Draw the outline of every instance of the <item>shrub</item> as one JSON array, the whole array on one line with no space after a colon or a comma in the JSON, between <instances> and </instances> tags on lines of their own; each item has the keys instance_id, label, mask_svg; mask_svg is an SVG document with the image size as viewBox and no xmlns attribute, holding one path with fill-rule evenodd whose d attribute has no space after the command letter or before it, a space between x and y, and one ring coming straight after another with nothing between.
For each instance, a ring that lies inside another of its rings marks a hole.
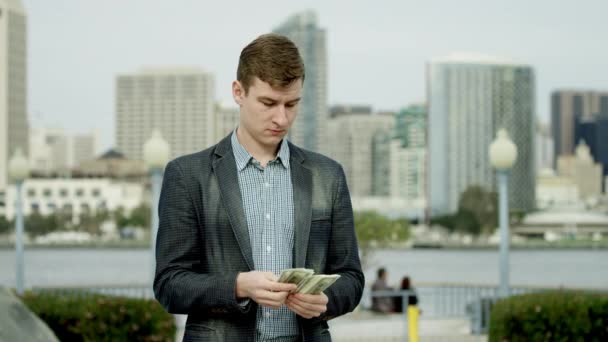
<instances>
[{"instance_id":1,"label":"shrub","mask_svg":"<svg viewBox=\"0 0 608 342\"><path fill-rule=\"evenodd\" d=\"M548 292L516 296L498 301L492 308L489 333L489 341L608 341L608 294L577 291L565 291L561 290Z\"/></svg>"},{"instance_id":2,"label":"shrub","mask_svg":"<svg viewBox=\"0 0 608 342\"><path fill-rule=\"evenodd\" d=\"M61 341L170 341L174 340L176 330L173 316L165 312L158 302L151 300L137 299L90 294L42 292L43 293L26 293L22 298L23 302L49 326Z\"/></svg>"}]
</instances>

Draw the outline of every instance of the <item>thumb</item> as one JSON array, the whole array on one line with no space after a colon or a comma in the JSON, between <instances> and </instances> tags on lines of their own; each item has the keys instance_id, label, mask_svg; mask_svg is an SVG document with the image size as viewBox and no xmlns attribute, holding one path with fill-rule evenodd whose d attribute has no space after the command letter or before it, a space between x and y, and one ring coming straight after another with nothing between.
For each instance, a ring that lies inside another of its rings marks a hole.
<instances>
[{"instance_id":1,"label":"thumb","mask_svg":"<svg viewBox=\"0 0 608 342\"><path fill-rule=\"evenodd\" d=\"M274 273L270 272L262 272L262 274L264 278L273 282L275 282L279 279L278 278Z\"/></svg>"},{"instance_id":2,"label":"thumb","mask_svg":"<svg viewBox=\"0 0 608 342\"><path fill-rule=\"evenodd\" d=\"M273 282L270 287L270 290L276 292L289 292L294 291L297 289L297 285L289 283L285 283Z\"/></svg>"}]
</instances>

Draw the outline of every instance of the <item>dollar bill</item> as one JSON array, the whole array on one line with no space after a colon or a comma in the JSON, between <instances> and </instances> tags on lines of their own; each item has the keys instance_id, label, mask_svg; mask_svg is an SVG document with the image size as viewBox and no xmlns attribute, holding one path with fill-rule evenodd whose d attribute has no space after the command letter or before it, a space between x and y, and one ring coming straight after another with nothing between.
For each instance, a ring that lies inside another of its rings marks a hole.
<instances>
[{"instance_id":1,"label":"dollar bill","mask_svg":"<svg viewBox=\"0 0 608 342\"><path fill-rule=\"evenodd\" d=\"M340 276L338 275L312 275L303 281L297 288L296 293L313 294L319 294L333 284Z\"/></svg>"},{"instance_id":2,"label":"dollar bill","mask_svg":"<svg viewBox=\"0 0 608 342\"><path fill-rule=\"evenodd\" d=\"M296 268L292 269L287 269L282 271L278 281L282 283L290 283L298 285L304 280L314 274L314 270L310 269L302 268Z\"/></svg>"}]
</instances>

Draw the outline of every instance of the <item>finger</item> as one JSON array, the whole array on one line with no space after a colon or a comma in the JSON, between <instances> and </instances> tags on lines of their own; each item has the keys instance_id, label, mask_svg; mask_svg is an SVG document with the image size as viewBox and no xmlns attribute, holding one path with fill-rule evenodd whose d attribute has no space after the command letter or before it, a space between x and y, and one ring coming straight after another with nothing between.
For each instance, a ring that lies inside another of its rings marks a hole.
<instances>
[{"instance_id":1,"label":"finger","mask_svg":"<svg viewBox=\"0 0 608 342\"><path fill-rule=\"evenodd\" d=\"M306 294L298 293L293 295L293 298L295 298L303 302L314 304L318 304L325 305L328 303L328 298L324 293L316 294Z\"/></svg>"},{"instance_id":2,"label":"finger","mask_svg":"<svg viewBox=\"0 0 608 342\"><path fill-rule=\"evenodd\" d=\"M313 317L318 317L320 314L320 312L311 311L306 309L297 303L296 303L292 301L286 301L286 306L291 310L297 314L305 318L309 319Z\"/></svg>"},{"instance_id":3,"label":"finger","mask_svg":"<svg viewBox=\"0 0 608 342\"><path fill-rule=\"evenodd\" d=\"M267 301L283 304L285 301L289 293L287 292L274 292L263 290L261 290L257 292L256 298L260 301L262 300Z\"/></svg>"},{"instance_id":4,"label":"finger","mask_svg":"<svg viewBox=\"0 0 608 342\"><path fill-rule=\"evenodd\" d=\"M278 278L274 273L270 272L262 272L262 274L264 277L264 278L273 282L277 282L278 280Z\"/></svg>"},{"instance_id":5,"label":"finger","mask_svg":"<svg viewBox=\"0 0 608 342\"><path fill-rule=\"evenodd\" d=\"M297 285L295 284L282 283L276 282L272 282L269 287L269 290L277 292L289 292L294 291L297 289Z\"/></svg>"},{"instance_id":6,"label":"finger","mask_svg":"<svg viewBox=\"0 0 608 342\"><path fill-rule=\"evenodd\" d=\"M291 297L285 302L288 303L292 303L297 305L305 310L309 312L319 312L321 313L326 311L326 305L322 304L310 303L300 300L296 297Z\"/></svg>"}]
</instances>

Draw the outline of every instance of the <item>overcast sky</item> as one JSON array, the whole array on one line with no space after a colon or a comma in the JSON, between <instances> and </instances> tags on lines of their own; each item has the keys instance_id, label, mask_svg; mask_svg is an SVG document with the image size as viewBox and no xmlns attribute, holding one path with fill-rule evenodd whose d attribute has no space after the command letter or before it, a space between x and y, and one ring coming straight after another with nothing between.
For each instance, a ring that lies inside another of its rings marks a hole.
<instances>
[{"instance_id":1,"label":"overcast sky","mask_svg":"<svg viewBox=\"0 0 608 342\"><path fill-rule=\"evenodd\" d=\"M72 133L86 132L94 128L100 128L102 150L114 145L114 80L117 73L137 71L141 66L197 66L213 73L216 78L217 99L230 99L230 83L234 79L240 49L257 36L270 31L291 14L306 9L318 11L320 26L327 29L329 104L368 104L379 110L393 110L425 99L425 65L430 59L457 51L479 53L509 58L533 66L536 76L537 114L542 120L549 118L549 93L556 88L608 89L608 0L588 1L496 1L480 0L458 1L275 1L125 0L23 0L28 14L29 108L32 125L61 127Z\"/></svg>"}]
</instances>

